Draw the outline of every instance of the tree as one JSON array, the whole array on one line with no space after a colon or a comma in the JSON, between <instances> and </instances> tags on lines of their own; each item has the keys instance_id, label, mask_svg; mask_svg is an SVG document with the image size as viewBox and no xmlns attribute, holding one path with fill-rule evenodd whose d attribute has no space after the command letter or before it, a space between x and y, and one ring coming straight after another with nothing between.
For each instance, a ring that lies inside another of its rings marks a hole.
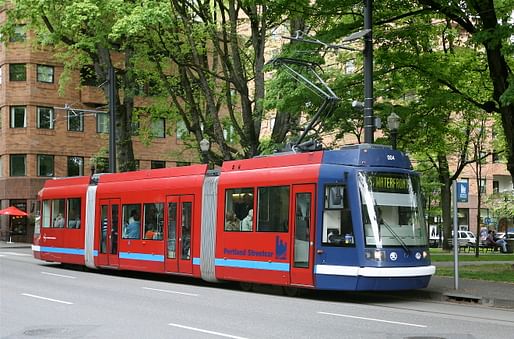
<instances>
[{"instance_id":1,"label":"tree","mask_svg":"<svg viewBox=\"0 0 514 339\"><path fill-rule=\"evenodd\" d=\"M419 4L426 9L443 15L450 22L457 25L466 32L471 40L481 47L476 49L477 55L483 55L486 59L490 78L486 85L492 89L492 95L488 100L480 102L469 98L474 105L490 113L496 113L500 114L506 142L507 160L507 167L514 183L514 88L513 77L511 68L513 47L511 40L512 32L510 18L514 10L514 1L510 0L498 1L464 1L454 2L430 0L418 0Z\"/></svg>"},{"instance_id":2,"label":"tree","mask_svg":"<svg viewBox=\"0 0 514 339\"><path fill-rule=\"evenodd\" d=\"M134 106L134 87L135 81L132 70L133 65L132 54L133 50L129 42L125 42L125 48L121 56L119 47L122 40L113 40L110 35L113 26L119 18L123 18L135 3L118 0L74 0L56 1L17 0L12 2L7 14L8 20L2 31L7 34L12 33L15 25L20 22L24 22L36 35L38 43L53 47L57 57L63 61L65 69L61 85L65 85L65 81L69 80L69 74L86 65L93 65L99 84L105 84L108 79L109 69L114 66L117 70L119 84L115 99L117 104L116 117L116 156L119 171L135 170L135 164L132 146L132 114ZM104 91L107 97L108 86L103 86Z\"/></svg>"},{"instance_id":3,"label":"tree","mask_svg":"<svg viewBox=\"0 0 514 339\"><path fill-rule=\"evenodd\" d=\"M192 2L172 1L144 1L116 25L115 35L137 44L140 57L147 60L160 76L162 88L169 99L168 117L176 121L183 121L187 130L193 137L193 146L197 148L202 138L208 138L216 147L211 148L210 157L218 162L236 157L251 157L259 154L261 122L264 116L264 55L266 36L280 16L273 9L281 3L268 4L257 1L238 1L205 0ZM227 138L227 133L237 135L236 139Z\"/></svg>"}]
</instances>

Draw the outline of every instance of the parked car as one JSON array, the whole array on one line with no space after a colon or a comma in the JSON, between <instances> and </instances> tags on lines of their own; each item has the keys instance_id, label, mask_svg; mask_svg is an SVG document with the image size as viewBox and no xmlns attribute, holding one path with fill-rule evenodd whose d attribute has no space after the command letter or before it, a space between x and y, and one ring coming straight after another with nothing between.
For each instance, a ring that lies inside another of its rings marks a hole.
<instances>
[{"instance_id":1,"label":"parked car","mask_svg":"<svg viewBox=\"0 0 514 339\"><path fill-rule=\"evenodd\" d=\"M476 242L476 238L473 232L469 231L458 231L458 236L459 246L461 247L468 246L466 245L474 246ZM433 247L438 247L440 246L439 239L434 239L432 236L430 239L430 246ZM443 237L442 234L440 240L443 241ZM451 242L453 239L453 230L452 233L452 238Z\"/></svg>"},{"instance_id":2,"label":"parked car","mask_svg":"<svg viewBox=\"0 0 514 339\"><path fill-rule=\"evenodd\" d=\"M514 239L514 232L507 232L507 234L506 234L503 232L499 232L497 233L496 234L496 238L499 239L506 239L504 240L510 239Z\"/></svg>"},{"instance_id":3,"label":"parked car","mask_svg":"<svg viewBox=\"0 0 514 339\"><path fill-rule=\"evenodd\" d=\"M458 237L459 245L462 246L471 245L475 245L476 241L476 238L473 232L469 231L458 231Z\"/></svg>"}]
</instances>

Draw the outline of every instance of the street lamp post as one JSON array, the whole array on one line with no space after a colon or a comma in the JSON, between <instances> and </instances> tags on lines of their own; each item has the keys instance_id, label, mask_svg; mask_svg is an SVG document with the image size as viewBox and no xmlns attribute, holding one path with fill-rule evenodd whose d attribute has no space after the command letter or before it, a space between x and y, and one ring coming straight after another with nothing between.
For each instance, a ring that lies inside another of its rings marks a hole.
<instances>
[{"instance_id":1,"label":"street lamp post","mask_svg":"<svg viewBox=\"0 0 514 339\"><path fill-rule=\"evenodd\" d=\"M387 125L390 132L391 138L391 144L393 149L397 149L397 135L400 123L400 117L396 114L393 112L388 116L387 121Z\"/></svg>"},{"instance_id":2,"label":"street lamp post","mask_svg":"<svg viewBox=\"0 0 514 339\"><path fill-rule=\"evenodd\" d=\"M210 147L210 142L206 139L205 138L201 140L199 144L202 155L202 163L207 164L209 164L209 159L208 154Z\"/></svg>"}]
</instances>

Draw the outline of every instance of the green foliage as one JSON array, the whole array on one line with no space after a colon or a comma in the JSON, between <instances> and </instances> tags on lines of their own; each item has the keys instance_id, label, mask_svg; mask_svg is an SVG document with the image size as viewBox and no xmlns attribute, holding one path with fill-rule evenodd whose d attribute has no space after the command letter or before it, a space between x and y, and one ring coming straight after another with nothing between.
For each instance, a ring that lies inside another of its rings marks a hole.
<instances>
[{"instance_id":1,"label":"green foliage","mask_svg":"<svg viewBox=\"0 0 514 339\"><path fill-rule=\"evenodd\" d=\"M477 265L466 265L459 267L459 277L465 279L473 279L490 281L505 282L511 283L514 279L514 269L511 264L489 264ZM454 276L454 267L437 267L436 274L438 276L445 276L450 277Z\"/></svg>"}]
</instances>

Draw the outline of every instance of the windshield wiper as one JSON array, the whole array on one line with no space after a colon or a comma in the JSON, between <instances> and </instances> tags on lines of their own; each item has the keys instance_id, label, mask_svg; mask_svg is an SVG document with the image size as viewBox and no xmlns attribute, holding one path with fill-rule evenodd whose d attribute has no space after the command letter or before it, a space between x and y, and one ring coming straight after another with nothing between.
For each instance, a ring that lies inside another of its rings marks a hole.
<instances>
[{"instance_id":1,"label":"windshield wiper","mask_svg":"<svg viewBox=\"0 0 514 339\"><path fill-rule=\"evenodd\" d=\"M403 248L409 256L411 254L410 250L406 244L397 233L393 231L392 227L390 226L382 219L382 223L398 241Z\"/></svg>"}]
</instances>

